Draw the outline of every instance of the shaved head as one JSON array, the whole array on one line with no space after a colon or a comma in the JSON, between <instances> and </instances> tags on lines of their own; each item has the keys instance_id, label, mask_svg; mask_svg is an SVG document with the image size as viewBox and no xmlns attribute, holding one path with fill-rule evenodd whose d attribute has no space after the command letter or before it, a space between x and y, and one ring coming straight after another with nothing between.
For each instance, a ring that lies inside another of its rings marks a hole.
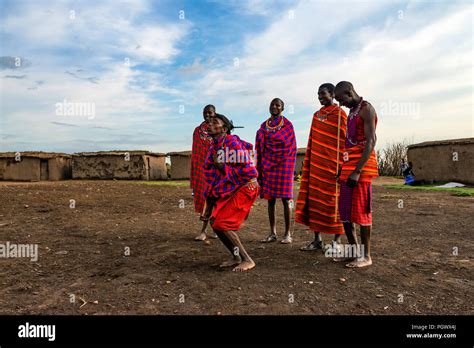
<instances>
[{"instance_id":1,"label":"shaved head","mask_svg":"<svg viewBox=\"0 0 474 348\"><path fill-rule=\"evenodd\" d=\"M360 98L356 92L352 83L347 81L342 81L336 84L335 91L335 98L340 105L350 108L356 106L360 99Z\"/></svg>"},{"instance_id":2,"label":"shaved head","mask_svg":"<svg viewBox=\"0 0 474 348\"><path fill-rule=\"evenodd\" d=\"M208 104L210 105L206 105L203 110L203 116L205 121L209 123L211 119L211 118L215 117L216 113L216 110L214 105Z\"/></svg>"},{"instance_id":3,"label":"shaved head","mask_svg":"<svg viewBox=\"0 0 474 348\"><path fill-rule=\"evenodd\" d=\"M279 98L275 98L272 100L272 104L274 101L279 101L282 105L284 108L284 102Z\"/></svg>"},{"instance_id":4,"label":"shaved head","mask_svg":"<svg viewBox=\"0 0 474 348\"><path fill-rule=\"evenodd\" d=\"M350 91L354 91L354 88L352 83L347 81L342 81L338 83L337 84L335 88L337 90Z\"/></svg>"},{"instance_id":5,"label":"shaved head","mask_svg":"<svg viewBox=\"0 0 474 348\"><path fill-rule=\"evenodd\" d=\"M335 86L333 84L329 83L326 83L322 84L319 88L319 90L326 89L331 95L335 93L334 92Z\"/></svg>"}]
</instances>

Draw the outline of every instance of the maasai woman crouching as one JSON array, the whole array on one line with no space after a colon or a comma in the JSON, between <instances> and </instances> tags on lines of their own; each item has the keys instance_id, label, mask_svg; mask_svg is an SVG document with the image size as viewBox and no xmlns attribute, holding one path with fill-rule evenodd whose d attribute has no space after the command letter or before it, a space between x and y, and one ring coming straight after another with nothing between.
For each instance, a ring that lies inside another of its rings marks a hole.
<instances>
[{"instance_id":1,"label":"maasai woman crouching","mask_svg":"<svg viewBox=\"0 0 474 348\"><path fill-rule=\"evenodd\" d=\"M252 152L253 146L230 133L233 128L232 123L223 115L217 114L210 122L209 135L214 139L204 165L204 169L208 186L205 195L208 205L213 207L210 217L210 223L214 231L232 255L232 260L222 263L219 267L234 267L232 271L245 271L254 268L255 264L243 246L236 232L247 218L251 208L258 196L259 188L257 181L257 171L253 163Z\"/></svg>"}]
</instances>

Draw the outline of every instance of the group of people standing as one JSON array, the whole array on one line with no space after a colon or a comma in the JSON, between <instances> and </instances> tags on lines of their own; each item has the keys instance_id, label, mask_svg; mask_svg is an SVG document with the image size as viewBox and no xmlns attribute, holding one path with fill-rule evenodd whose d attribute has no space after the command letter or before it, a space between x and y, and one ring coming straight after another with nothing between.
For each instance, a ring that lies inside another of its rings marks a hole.
<instances>
[{"instance_id":1,"label":"group of people standing","mask_svg":"<svg viewBox=\"0 0 474 348\"><path fill-rule=\"evenodd\" d=\"M314 233L314 240L302 247L302 251L326 250L331 249L335 261L349 261L345 266L358 268L371 265L370 246L372 219L372 179L378 175L375 152L377 115L371 104L358 95L350 82L342 81L335 86L330 83L322 84L318 90L318 99L322 105L321 109L314 113L301 174L301 184L296 202L295 221L305 225ZM268 200L268 210L270 233L261 242L270 243L278 240L275 215L277 198L282 200L285 224L285 231L280 243L289 245L294 241L291 232L291 213L293 206L293 185L297 148L293 124L284 115L284 102L278 98L271 100L269 109L270 117L262 123L256 134L255 147L231 133L235 127L226 116L218 113L213 105L207 105L203 111L204 121L194 130L191 167L191 186L193 190L195 210L203 222L201 232L194 240L203 241L209 238L219 238L232 255L232 260L221 263L220 267L233 267L233 271L245 271L255 267L255 263L242 244L237 233L258 197ZM341 240L344 233L350 246L359 246L357 255L344 255ZM327 247L323 243L321 234L333 234L335 239ZM354 223L360 225L361 243L357 240ZM335 98L340 105L351 109L348 117L341 107L334 103ZM208 223L212 228L212 233L207 233Z\"/></svg>"}]
</instances>

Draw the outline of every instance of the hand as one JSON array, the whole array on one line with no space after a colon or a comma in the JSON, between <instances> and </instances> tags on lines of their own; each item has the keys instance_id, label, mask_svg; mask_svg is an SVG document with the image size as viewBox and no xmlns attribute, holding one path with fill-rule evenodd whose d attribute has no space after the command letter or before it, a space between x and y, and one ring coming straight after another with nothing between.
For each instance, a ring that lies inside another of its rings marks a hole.
<instances>
[{"instance_id":1,"label":"hand","mask_svg":"<svg viewBox=\"0 0 474 348\"><path fill-rule=\"evenodd\" d=\"M341 169L340 167L337 171L336 175L335 173L336 182L339 183L339 179L341 174Z\"/></svg>"},{"instance_id":2,"label":"hand","mask_svg":"<svg viewBox=\"0 0 474 348\"><path fill-rule=\"evenodd\" d=\"M250 188L249 189L253 190L258 188L259 186L258 182L256 181L251 181L246 185Z\"/></svg>"},{"instance_id":3,"label":"hand","mask_svg":"<svg viewBox=\"0 0 474 348\"><path fill-rule=\"evenodd\" d=\"M201 212L200 220L203 221L208 221L210 217L214 206L216 201L212 196L208 196L206 199L206 204L204 209L202 213Z\"/></svg>"},{"instance_id":4,"label":"hand","mask_svg":"<svg viewBox=\"0 0 474 348\"><path fill-rule=\"evenodd\" d=\"M352 188L356 186L360 177L360 173L358 173L355 171L349 175L349 176L347 180L347 186Z\"/></svg>"}]
</instances>

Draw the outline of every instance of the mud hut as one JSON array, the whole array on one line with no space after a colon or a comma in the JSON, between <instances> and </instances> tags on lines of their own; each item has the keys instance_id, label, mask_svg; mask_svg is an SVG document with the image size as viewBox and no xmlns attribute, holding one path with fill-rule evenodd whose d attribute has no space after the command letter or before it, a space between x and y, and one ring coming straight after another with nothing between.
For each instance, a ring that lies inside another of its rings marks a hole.
<instances>
[{"instance_id":1,"label":"mud hut","mask_svg":"<svg viewBox=\"0 0 474 348\"><path fill-rule=\"evenodd\" d=\"M167 154L170 158L171 163L170 178L174 180L190 179L191 163L191 151L184 151L180 152L171 152Z\"/></svg>"},{"instance_id":2,"label":"mud hut","mask_svg":"<svg viewBox=\"0 0 474 348\"><path fill-rule=\"evenodd\" d=\"M299 175L302 170L303 163L305 156L306 148L299 148L298 147L297 152L295 167L295 175Z\"/></svg>"},{"instance_id":3,"label":"mud hut","mask_svg":"<svg viewBox=\"0 0 474 348\"><path fill-rule=\"evenodd\" d=\"M438 141L430 141L408 146L408 161L412 163L414 175L417 180L428 182L445 181L451 181L469 184L474 184L474 138L457 139Z\"/></svg>"},{"instance_id":4,"label":"mud hut","mask_svg":"<svg viewBox=\"0 0 474 348\"><path fill-rule=\"evenodd\" d=\"M72 179L113 179L136 180L167 180L166 155L161 153L154 153L147 151L102 151L98 152L89 152L77 153L72 156Z\"/></svg>"},{"instance_id":5,"label":"mud hut","mask_svg":"<svg viewBox=\"0 0 474 348\"><path fill-rule=\"evenodd\" d=\"M27 152L8 152L0 153L0 180L23 181L58 180L71 179L71 155L63 153L44 152L38 151L29 151Z\"/></svg>"}]
</instances>

